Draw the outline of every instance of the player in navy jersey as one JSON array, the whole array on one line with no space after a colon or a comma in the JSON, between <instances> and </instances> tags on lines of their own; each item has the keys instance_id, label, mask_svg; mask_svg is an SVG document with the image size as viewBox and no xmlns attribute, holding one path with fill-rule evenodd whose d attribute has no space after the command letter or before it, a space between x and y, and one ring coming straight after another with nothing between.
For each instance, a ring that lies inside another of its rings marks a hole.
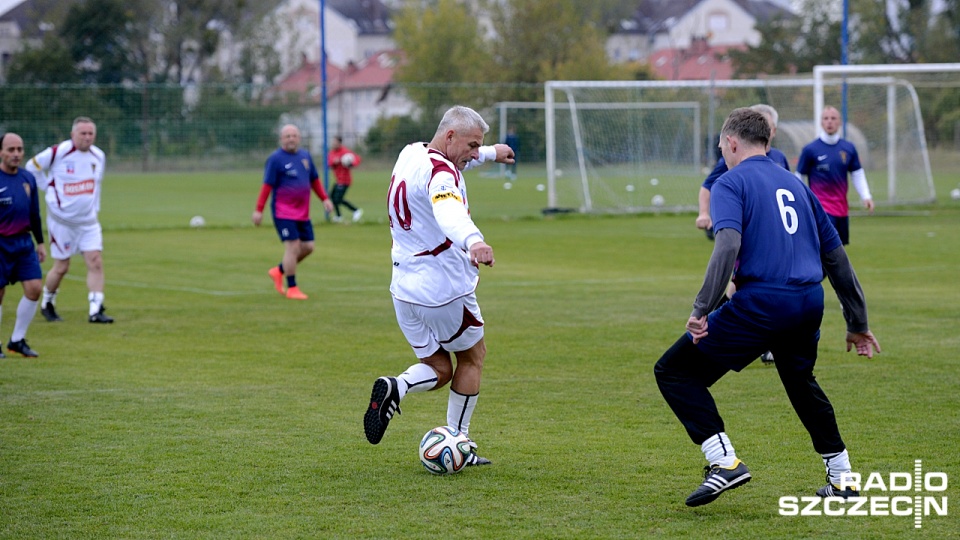
<instances>
[{"instance_id":1,"label":"player in navy jersey","mask_svg":"<svg viewBox=\"0 0 960 540\"><path fill-rule=\"evenodd\" d=\"M718 178L729 170L726 162L721 155L714 168L704 181L699 191L698 200L699 211L696 221L696 226L706 232L708 239L713 239L713 224L710 214L710 191L714 183ZM750 107L766 117L771 127L770 141L775 139L779 116L775 108L765 104L756 104ZM768 145L766 155L789 172L790 168L788 160L781 150Z\"/></svg>"},{"instance_id":2,"label":"player in navy jersey","mask_svg":"<svg viewBox=\"0 0 960 540\"><path fill-rule=\"evenodd\" d=\"M874 204L859 156L853 143L840 137L838 133L841 123L840 115L836 108L828 106L822 110L821 125L823 131L818 138L803 148L797 166L797 176L807 175L810 188L817 197L837 230L844 245L849 244L849 209L847 197L849 174L865 208L872 213Z\"/></svg>"},{"instance_id":3,"label":"player in navy jersey","mask_svg":"<svg viewBox=\"0 0 960 540\"><path fill-rule=\"evenodd\" d=\"M329 214L334 208L319 179L319 175L309 152L299 148L301 139L299 129L293 125L286 125L281 128L280 147L266 160L263 185L251 219L256 227L262 223L263 210L272 190L271 210L275 227L284 246L283 262L267 271L277 291L290 299L303 300L308 298L298 287L296 279L297 264L314 251L314 231L309 217L311 188L318 196ZM286 292L282 280L286 276Z\"/></svg>"},{"instance_id":4,"label":"player in navy jersey","mask_svg":"<svg viewBox=\"0 0 960 540\"><path fill-rule=\"evenodd\" d=\"M24 145L21 137L12 132L0 136L0 305L3 300L7 285L20 281L23 288L23 295L17 308L17 314L11 338L7 345L8 350L30 358L39 356L26 342L25 335L35 315L43 284L40 264L46 257L39 205L39 195L34 175L20 167L24 154ZM0 358L5 357L0 349Z\"/></svg>"},{"instance_id":5,"label":"player in navy jersey","mask_svg":"<svg viewBox=\"0 0 960 540\"><path fill-rule=\"evenodd\" d=\"M743 107L732 112L722 127L720 147L731 170L714 183L710 206L717 238L704 281L686 325L687 332L658 359L654 371L661 392L695 444L700 444L708 463L704 482L685 500L689 507L713 502L721 493L750 481L751 473L737 457L709 388L730 370L741 371L766 349L775 353L778 373L791 403L826 465L828 484L817 491L820 496L856 496L856 490L840 488L842 476L851 470L848 453L839 431L832 406L813 375L824 308L823 278L825 270L841 303L847 326L847 351L854 345L858 354L871 358L881 348L868 327L866 305L862 290L836 232L815 196L801 181L764 155L771 129L761 113ZM734 264L739 258L736 295L717 309Z\"/></svg>"}]
</instances>

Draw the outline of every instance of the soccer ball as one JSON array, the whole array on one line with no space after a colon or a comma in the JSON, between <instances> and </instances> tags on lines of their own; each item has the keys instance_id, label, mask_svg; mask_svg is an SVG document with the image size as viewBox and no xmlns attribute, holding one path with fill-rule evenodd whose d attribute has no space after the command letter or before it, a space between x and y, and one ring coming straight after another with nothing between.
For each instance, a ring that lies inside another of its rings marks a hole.
<instances>
[{"instance_id":1,"label":"soccer ball","mask_svg":"<svg viewBox=\"0 0 960 540\"><path fill-rule=\"evenodd\" d=\"M356 157L353 153L348 152L341 156L340 162L343 166L347 167L351 167L355 163Z\"/></svg>"},{"instance_id":2,"label":"soccer ball","mask_svg":"<svg viewBox=\"0 0 960 540\"><path fill-rule=\"evenodd\" d=\"M952 199L955 200L960 200L960 188L956 188L952 190L951 190L950 194Z\"/></svg>"},{"instance_id":3,"label":"soccer ball","mask_svg":"<svg viewBox=\"0 0 960 540\"><path fill-rule=\"evenodd\" d=\"M205 226L205 219L201 216L198 215L191 218L189 222L190 226L196 228Z\"/></svg>"},{"instance_id":4,"label":"soccer ball","mask_svg":"<svg viewBox=\"0 0 960 540\"><path fill-rule=\"evenodd\" d=\"M458 430L446 426L442 426L429 430L421 440L419 447L419 454L421 462L430 473L441 475L459 473L467 464L467 460L472 450L468 437Z\"/></svg>"},{"instance_id":5,"label":"soccer ball","mask_svg":"<svg viewBox=\"0 0 960 540\"><path fill-rule=\"evenodd\" d=\"M665 201L663 196L658 194L653 196L651 200L651 204L654 206L659 207L663 205Z\"/></svg>"}]
</instances>

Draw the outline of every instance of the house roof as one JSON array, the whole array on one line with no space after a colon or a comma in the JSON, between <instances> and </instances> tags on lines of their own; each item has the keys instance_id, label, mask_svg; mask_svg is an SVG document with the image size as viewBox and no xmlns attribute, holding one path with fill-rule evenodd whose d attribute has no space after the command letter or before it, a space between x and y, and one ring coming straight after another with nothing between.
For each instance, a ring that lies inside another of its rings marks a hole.
<instances>
[{"instance_id":1,"label":"house roof","mask_svg":"<svg viewBox=\"0 0 960 540\"><path fill-rule=\"evenodd\" d=\"M327 61L327 94L330 98L344 91L368 89L381 89L389 85L392 81L400 53L396 51L382 51L358 64L351 63L343 69ZM315 63L306 62L274 86L273 93L282 95L298 94L301 101L319 101L321 80L320 66L319 62Z\"/></svg>"},{"instance_id":2,"label":"house roof","mask_svg":"<svg viewBox=\"0 0 960 540\"><path fill-rule=\"evenodd\" d=\"M708 46L704 40L695 40L689 49L674 48L662 49L655 52L649 57L649 65L657 76L666 80L707 80L711 79L724 80L731 79L734 71L732 63L726 53L731 50L739 50L743 48L739 46Z\"/></svg>"},{"instance_id":3,"label":"house roof","mask_svg":"<svg viewBox=\"0 0 960 540\"><path fill-rule=\"evenodd\" d=\"M380 0L327 0L327 5L355 23L360 35L387 35L392 33L391 12Z\"/></svg>"}]
</instances>

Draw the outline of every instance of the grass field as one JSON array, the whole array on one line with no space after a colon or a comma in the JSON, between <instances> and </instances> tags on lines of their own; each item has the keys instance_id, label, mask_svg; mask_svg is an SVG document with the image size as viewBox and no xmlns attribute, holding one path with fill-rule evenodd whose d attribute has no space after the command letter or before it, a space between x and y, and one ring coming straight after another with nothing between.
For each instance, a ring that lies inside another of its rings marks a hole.
<instances>
[{"instance_id":1,"label":"grass field","mask_svg":"<svg viewBox=\"0 0 960 540\"><path fill-rule=\"evenodd\" d=\"M281 247L271 226L253 228L249 221L261 173L109 176L103 206L108 313L118 320L111 327L87 324L83 262L76 260L57 301L64 323L35 319L27 338L42 357L0 359L0 538L388 538L960 538L960 478L960 313L957 270L960 266L960 203L946 196L958 180L947 172L937 176L940 204L895 215L853 218L850 254L867 295L872 327L884 349L873 361L845 352L840 307L829 290L817 375L833 402L857 471L912 472L914 460L949 475L949 516L927 515L918 531L911 516L784 517L777 513L780 496L810 496L823 482L823 466L788 403L773 368L757 364L721 380L713 389L739 455L752 469L754 481L704 507L689 510L682 501L702 480L703 459L659 395L651 370L656 359L681 333L712 247L693 226L694 215L538 218L544 195L522 180L506 192L501 181L470 177L471 211L496 253L497 265L483 270L478 296L485 315L488 351L482 394L470 431L494 465L448 477L432 477L418 462L415 449L424 431L445 422L446 391L411 396L379 446L370 446L362 435L361 420L375 377L397 374L415 360L395 323L389 292L389 235L382 216L387 172L372 170L360 175L349 196L368 211L362 224L331 225L317 215L317 252L300 267L298 281L311 300L293 303L275 294L265 271L280 258ZM0 335L8 339L21 293L19 285L7 288ZM186 227L193 214L207 218L203 230Z\"/></svg>"}]
</instances>

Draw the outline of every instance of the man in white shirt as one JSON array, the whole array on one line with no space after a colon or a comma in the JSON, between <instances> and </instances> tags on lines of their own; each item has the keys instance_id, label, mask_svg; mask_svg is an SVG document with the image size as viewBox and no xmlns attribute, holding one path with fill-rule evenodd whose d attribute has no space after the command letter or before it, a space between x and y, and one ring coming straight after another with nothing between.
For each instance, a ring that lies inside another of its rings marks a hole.
<instances>
[{"instance_id":1,"label":"man in white shirt","mask_svg":"<svg viewBox=\"0 0 960 540\"><path fill-rule=\"evenodd\" d=\"M393 170L387 200L392 240L393 275L390 287L400 327L420 361L396 377L380 377L374 383L370 403L364 417L365 433L370 444L379 444L392 416L399 412L399 402L407 394L438 389L451 382L447 413L447 425L469 436L469 426L479 392L482 368L486 350L483 338L483 320L475 295L480 265L494 266L494 253L470 217L466 184L460 171L487 161L512 164L515 152L504 144L481 146L489 126L478 113L468 107L456 106L447 111L430 143L414 143L403 149ZM467 465L483 465L491 462L475 454L476 445L471 442L472 450ZM450 352L456 355L456 370L453 365Z\"/></svg>"},{"instance_id":2,"label":"man in white shirt","mask_svg":"<svg viewBox=\"0 0 960 540\"><path fill-rule=\"evenodd\" d=\"M46 189L48 231L50 236L50 253L54 263L45 280L41 305L41 313L47 321L62 321L55 308L56 298L60 283L69 270L71 257L80 252L86 264L90 323L112 323L113 319L104 314L104 275L102 261L102 231L98 218L101 188L105 165L105 153L94 144L96 137L96 125L90 118L81 116L73 120L71 139L48 148L36 155L27 163L26 168L36 176L39 189Z\"/></svg>"}]
</instances>

